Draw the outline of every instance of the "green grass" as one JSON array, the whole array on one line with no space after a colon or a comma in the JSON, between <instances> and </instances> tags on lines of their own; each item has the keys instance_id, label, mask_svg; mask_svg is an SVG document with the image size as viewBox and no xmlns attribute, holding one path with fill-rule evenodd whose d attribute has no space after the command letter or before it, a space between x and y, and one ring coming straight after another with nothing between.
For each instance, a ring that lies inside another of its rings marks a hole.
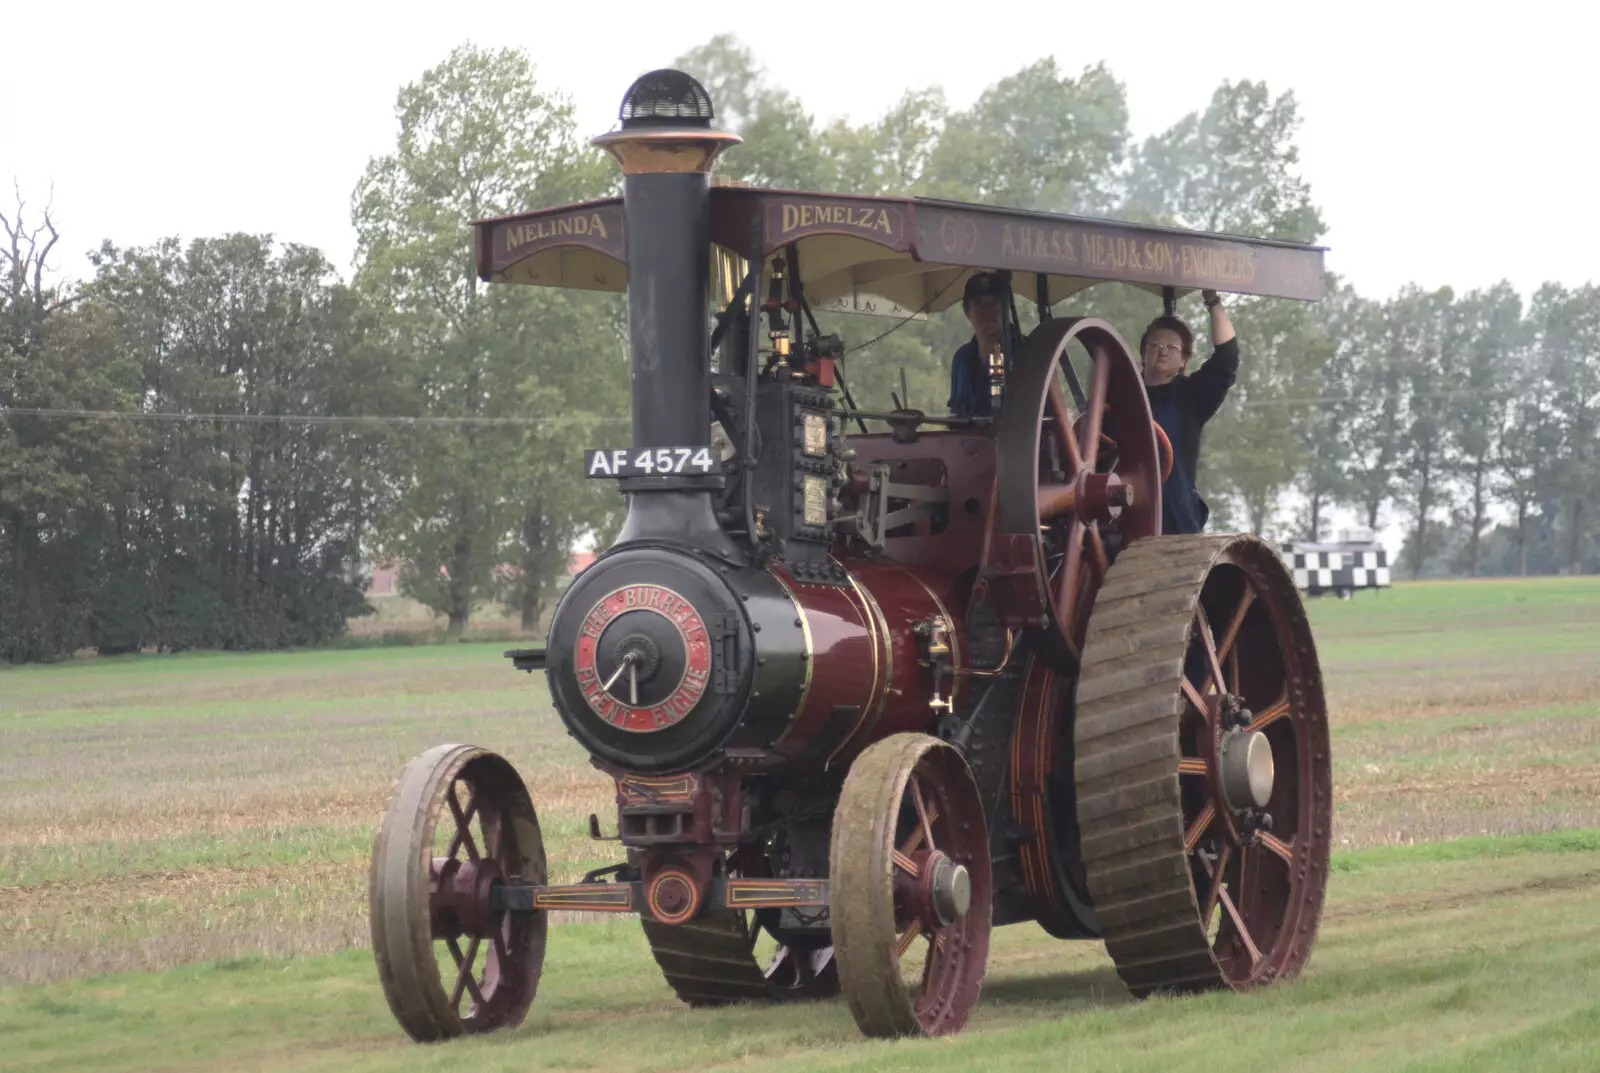
<instances>
[{"instance_id":1,"label":"green grass","mask_svg":"<svg viewBox=\"0 0 1600 1073\"><path fill-rule=\"evenodd\" d=\"M992 974L972 1029L956 1041L894 1046L861 1043L843 1005L685 1015L664 988L632 922L560 926L536 1011L521 1032L443 1049L402 1045L372 976L366 928L366 856L391 784L409 757L441 741L469 741L503 752L521 771L536 799L557 881L611 862L611 847L587 840L586 814L612 815L611 790L554 716L543 679L512 671L501 642L272 653L124 657L0 671L0 986L0 1047L3 1068L184 1068L222 1064L291 1068L435 1068L465 1060L487 1068L683 1068L696 1063L817 1068L1211 1068L1269 1069L1600 1068L1561 1049L1595 1035L1595 907L1600 842L1600 578L1412 584L1308 605L1328 692L1334 745L1336 867L1323 941L1304 981L1260 995L1131 1005L1097 944L1054 944L1029 925L999 932Z\"/></svg>"},{"instance_id":2,"label":"green grass","mask_svg":"<svg viewBox=\"0 0 1600 1073\"><path fill-rule=\"evenodd\" d=\"M685 1012L666 991L633 921L567 926L554 931L539 997L523 1026L494 1036L426 1047L411 1044L388 1015L366 951L305 958L244 957L152 974L129 974L0 991L0 1042L9 1070L245 1068L271 1070L603 1069L622 1070L802 1068L836 1070L1005 1070L1156 1071L1225 1067L1238 1070L1591 1070L1600 1049L1600 831L1361 851L1337 857L1321 939L1302 978L1260 993L1132 1002L1097 944L1058 943L1028 924L999 930L981 1003L965 1033L949 1041L862 1041L841 999L795 1006Z\"/></svg>"}]
</instances>

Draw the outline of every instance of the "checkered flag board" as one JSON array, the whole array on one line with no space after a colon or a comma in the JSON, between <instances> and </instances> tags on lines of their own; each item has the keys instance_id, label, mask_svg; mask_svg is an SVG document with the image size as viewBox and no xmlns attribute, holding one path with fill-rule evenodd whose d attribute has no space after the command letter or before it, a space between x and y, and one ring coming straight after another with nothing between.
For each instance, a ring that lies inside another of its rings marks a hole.
<instances>
[{"instance_id":1,"label":"checkered flag board","mask_svg":"<svg viewBox=\"0 0 1600 1073\"><path fill-rule=\"evenodd\" d=\"M1297 587L1308 593L1388 587L1391 582L1386 550L1382 546L1360 545L1340 546L1318 545L1292 545L1285 549Z\"/></svg>"}]
</instances>

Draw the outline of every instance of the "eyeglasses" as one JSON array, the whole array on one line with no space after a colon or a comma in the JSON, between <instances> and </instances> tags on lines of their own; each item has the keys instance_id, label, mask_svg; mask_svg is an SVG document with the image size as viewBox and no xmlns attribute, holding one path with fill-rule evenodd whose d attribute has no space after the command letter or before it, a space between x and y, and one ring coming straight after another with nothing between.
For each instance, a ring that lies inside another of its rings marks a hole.
<instances>
[{"instance_id":1,"label":"eyeglasses","mask_svg":"<svg viewBox=\"0 0 1600 1073\"><path fill-rule=\"evenodd\" d=\"M1182 345L1178 343L1152 343L1146 345L1146 353L1159 357L1169 354L1176 356L1182 356Z\"/></svg>"}]
</instances>

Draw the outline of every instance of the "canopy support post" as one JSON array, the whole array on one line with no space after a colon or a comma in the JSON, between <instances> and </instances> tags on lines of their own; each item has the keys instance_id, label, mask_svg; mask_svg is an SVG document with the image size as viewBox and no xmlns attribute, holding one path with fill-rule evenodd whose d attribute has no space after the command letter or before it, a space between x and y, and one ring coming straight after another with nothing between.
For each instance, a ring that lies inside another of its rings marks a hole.
<instances>
[{"instance_id":1,"label":"canopy support post","mask_svg":"<svg viewBox=\"0 0 1600 1073\"><path fill-rule=\"evenodd\" d=\"M1175 316L1176 308L1176 300L1175 289L1172 285L1163 286L1163 312L1164 316L1171 317Z\"/></svg>"},{"instance_id":2,"label":"canopy support post","mask_svg":"<svg viewBox=\"0 0 1600 1073\"><path fill-rule=\"evenodd\" d=\"M746 533L750 546L751 559L758 566L764 562L761 540L755 518L755 507L752 483L756 466L755 441L755 420L757 397L757 380L760 374L759 336L758 332L760 304L757 300L761 274L765 268L762 217L757 212L749 218L750 263L752 272L757 274L751 292L745 375L746 398L744 414L743 444L738 461L743 470L741 477L741 491L744 502Z\"/></svg>"}]
</instances>

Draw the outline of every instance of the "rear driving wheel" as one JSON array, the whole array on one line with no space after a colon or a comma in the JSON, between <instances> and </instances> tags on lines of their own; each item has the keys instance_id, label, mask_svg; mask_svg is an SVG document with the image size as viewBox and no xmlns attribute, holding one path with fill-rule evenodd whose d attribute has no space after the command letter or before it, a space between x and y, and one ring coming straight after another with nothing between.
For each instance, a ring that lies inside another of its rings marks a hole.
<instances>
[{"instance_id":1,"label":"rear driving wheel","mask_svg":"<svg viewBox=\"0 0 1600 1073\"><path fill-rule=\"evenodd\" d=\"M1090 620L1076 711L1078 821L1086 877L1100 928L1121 977L1134 993L1254 988L1299 974L1314 944L1326 885L1331 824L1331 769L1326 710L1316 652L1293 579L1267 544L1248 536L1159 537L1132 546L1111 569Z\"/></svg>"},{"instance_id":2,"label":"rear driving wheel","mask_svg":"<svg viewBox=\"0 0 1600 1073\"><path fill-rule=\"evenodd\" d=\"M986 823L975 783L965 760L953 747L923 734L898 734L874 744L851 764L835 814L830 849L830 916L841 989L862 1032L868 1036L943 1035L960 1030L976 1003L985 971L991 921L991 877Z\"/></svg>"}]
</instances>

